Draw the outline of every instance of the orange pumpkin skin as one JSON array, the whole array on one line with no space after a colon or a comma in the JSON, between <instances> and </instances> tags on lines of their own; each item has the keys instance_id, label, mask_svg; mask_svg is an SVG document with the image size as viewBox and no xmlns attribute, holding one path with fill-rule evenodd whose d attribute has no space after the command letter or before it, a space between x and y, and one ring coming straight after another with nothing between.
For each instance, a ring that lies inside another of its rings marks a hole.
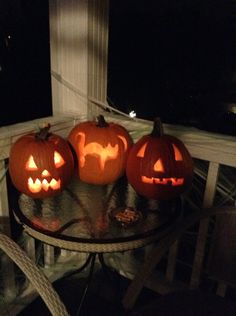
<instances>
[{"instance_id":1,"label":"orange pumpkin skin","mask_svg":"<svg viewBox=\"0 0 236 316\"><path fill-rule=\"evenodd\" d=\"M98 121L88 121L77 124L71 131L68 137L68 140L74 149L77 159L77 174L81 180L87 183L103 185L112 183L125 174L126 163L129 151L132 144L132 140L127 130L118 124L105 122L103 116L99 116Z\"/></svg>"},{"instance_id":2,"label":"orange pumpkin skin","mask_svg":"<svg viewBox=\"0 0 236 316\"><path fill-rule=\"evenodd\" d=\"M48 134L45 139L37 138L38 133L30 133L19 138L11 147L9 158L9 172L13 185L21 192L33 198L47 198L59 194L68 183L72 177L74 170L74 159L69 145L66 140L55 134Z\"/></svg>"},{"instance_id":3,"label":"orange pumpkin skin","mask_svg":"<svg viewBox=\"0 0 236 316\"><path fill-rule=\"evenodd\" d=\"M185 191L191 184L193 176L193 161L188 151L183 143L175 137L168 135L156 135L153 132L149 135L144 136L131 148L127 162L126 173L128 181L139 194L145 197L152 199L166 200L175 198Z\"/></svg>"}]
</instances>

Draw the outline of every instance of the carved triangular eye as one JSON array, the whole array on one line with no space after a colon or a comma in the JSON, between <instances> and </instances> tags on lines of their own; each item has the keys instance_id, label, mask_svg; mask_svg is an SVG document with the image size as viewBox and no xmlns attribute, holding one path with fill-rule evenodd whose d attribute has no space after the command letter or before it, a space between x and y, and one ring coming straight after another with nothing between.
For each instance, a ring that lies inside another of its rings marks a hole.
<instances>
[{"instance_id":1,"label":"carved triangular eye","mask_svg":"<svg viewBox=\"0 0 236 316\"><path fill-rule=\"evenodd\" d=\"M162 159L158 159L154 165L154 171L160 172L164 172L164 169L163 164L161 160Z\"/></svg>"},{"instance_id":2,"label":"carved triangular eye","mask_svg":"<svg viewBox=\"0 0 236 316\"><path fill-rule=\"evenodd\" d=\"M143 158L144 157L147 144L146 142L140 149L137 154L137 157L139 157Z\"/></svg>"},{"instance_id":3,"label":"carved triangular eye","mask_svg":"<svg viewBox=\"0 0 236 316\"><path fill-rule=\"evenodd\" d=\"M176 146L177 145L172 144L174 150L175 160L178 161L183 161L183 157L180 151Z\"/></svg>"},{"instance_id":4,"label":"carved triangular eye","mask_svg":"<svg viewBox=\"0 0 236 316\"><path fill-rule=\"evenodd\" d=\"M26 163L26 170L37 170L38 168L36 164L32 155L30 155L30 156Z\"/></svg>"},{"instance_id":5,"label":"carved triangular eye","mask_svg":"<svg viewBox=\"0 0 236 316\"><path fill-rule=\"evenodd\" d=\"M54 159L55 167L58 168L65 164L65 162L61 155L56 150L54 153Z\"/></svg>"}]
</instances>

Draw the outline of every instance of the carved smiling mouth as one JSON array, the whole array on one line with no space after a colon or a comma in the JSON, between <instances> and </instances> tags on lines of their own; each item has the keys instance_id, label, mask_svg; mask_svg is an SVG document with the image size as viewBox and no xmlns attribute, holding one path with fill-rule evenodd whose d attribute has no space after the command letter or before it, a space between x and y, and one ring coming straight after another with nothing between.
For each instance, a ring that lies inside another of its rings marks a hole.
<instances>
[{"instance_id":1,"label":"carved smiling mouth","mask_svg":"<svg viewBox=\"0 0 236 316\"><path fill-rule=\"evenodd\" d=\"M184 181L184 178L173 178L175 177L167 178L159 178L151 177L141 176L142 181L143 183L152 184L170 185L175 186L179 186L183 185Z\"/></svg>"},{"instance_id":2,"label":"carved smiling mouth","mask_svg":"<svg viewBox=\"0 0 236 316\"><path fill-rule=\"evenodd\" d=\"M61 185L61 180L55 180L53 177L49 182L47 179L43 179L41 182L40 179L36 178L35 182L31 177L28 180L28 189L33 193L37 193L41 191L41 190L48 191L49 189L50 188L54 190L56 190L60 189Z\"/></svg>"}]
</instances>

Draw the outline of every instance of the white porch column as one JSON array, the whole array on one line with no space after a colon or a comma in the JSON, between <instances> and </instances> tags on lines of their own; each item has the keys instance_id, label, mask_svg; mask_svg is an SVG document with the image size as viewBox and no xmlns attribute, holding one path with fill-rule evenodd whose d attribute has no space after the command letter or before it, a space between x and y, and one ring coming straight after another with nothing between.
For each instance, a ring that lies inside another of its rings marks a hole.
<instances>
[{"instance_id":1,"label":"white porch column","mask_svg":"<svg viewBox=\"0 0 236 316\"><path fill-rule=\"evenodd\" d=\"M53 110L54 115L58 114L69 115L73 114L80 115L85 115L91 118L98 113L97 107L87 100L87 96L94 98L102 102L106 102L107 88L107 71L108 49L108 26L109 0L49 0L50 28L50 43L51 65L52 94Z\"/></svg>"}]
</instances>

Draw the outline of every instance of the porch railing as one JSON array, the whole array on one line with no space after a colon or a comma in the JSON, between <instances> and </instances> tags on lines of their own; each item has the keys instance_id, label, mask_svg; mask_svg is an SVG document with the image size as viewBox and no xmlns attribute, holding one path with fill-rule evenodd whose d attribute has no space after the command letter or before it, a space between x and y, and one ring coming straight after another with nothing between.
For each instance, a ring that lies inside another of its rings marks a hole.
<instances>
[{"instance_id":1,"label":"porch railing","mask_svg":"<svg viewBox=\"0 0 236 316\"><path fill-rule=\"evenodd\" d=\"M177 137L183 141L190 152L195 161L204 162L204 169L200 165L196 163L195 170L195 174L203 180L202 182L204 187L201 204L202 207L211 207L214 203L217 191L224 196L230 197L232 201L235 199L235 193L234 184L230 179L219 177L221 168L230 168L229 176L236 180L236 137L232 136L222 135L215 134L199 130L195 128L164 124L165 133L173 135ZM86 120L84 116L69 117L61 116L53 116L13 125L0 128L0 177L1 181L0 186L0 229L10 236L12 235L10 222L11 220L11 210L9 210L9 200L8 189L5 175L7 168L10 148L17 138L26 133L37 130L41 123L50 122L52 131L66 138L73 126L78 122ZM132 119L121 115L108 112L103 112L107 120L114 121L124 126L130 133L134 140L151 131L152 122L139 119ZM3 296L7 301L11 301L17 293L15 286L15 278L13 266L10 268L9 263L4 257L1 262L2 274L2 282ZM44 264L45 272L53 279L57 277L59 272L52 274L50 269L55 263L55 252L53 247L44 244ZM170 252L166 270L169 279L173 278L174 270L173 257L175 260L176 246L173 246ZM26 250L31 258L36 258L36 253L35 240L32 238L27 238L25 245ZM203 233L201 240L197 241L200 255L203 248L202 246L206 240L208 222L204 222L199 226ZM199 282L199 270L197 267L192 276L192 285ZM61 257L69 256L66 251L61 251ZM202 263L198 256L198 263L196 267Z\"/></svg>"}]
</instances>

